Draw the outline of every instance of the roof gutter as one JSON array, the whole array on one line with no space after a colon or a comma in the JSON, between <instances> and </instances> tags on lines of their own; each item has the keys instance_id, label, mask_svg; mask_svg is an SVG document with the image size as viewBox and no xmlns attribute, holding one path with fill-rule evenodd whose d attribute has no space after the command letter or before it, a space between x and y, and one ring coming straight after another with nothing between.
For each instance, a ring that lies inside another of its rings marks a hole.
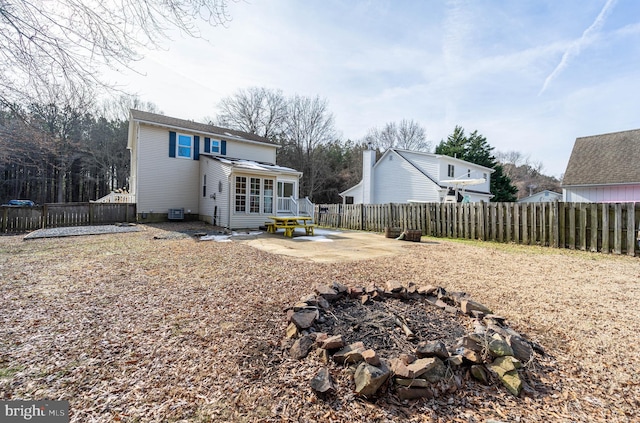
<instances>
[{"instance_id":1,"label":"roof gutter","mask_svg":"<svg viewBox=\"0 0 640 423\"><path fill-rule=\"evenodd\" d=\"M560 184L561 188L572 187L605 187L609 186L630 185L640 185L640 181L638 182L618 182L597 184L593 183L579 184Z\"/></svg>"}]
</instances>

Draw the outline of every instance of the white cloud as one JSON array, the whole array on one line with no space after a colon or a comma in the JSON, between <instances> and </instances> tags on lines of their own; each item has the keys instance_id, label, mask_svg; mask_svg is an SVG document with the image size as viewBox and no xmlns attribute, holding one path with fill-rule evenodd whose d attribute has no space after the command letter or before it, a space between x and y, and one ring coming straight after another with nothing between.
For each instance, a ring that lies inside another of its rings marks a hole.
<instances>
[{"instance_id":1,"label":"white cloud","mask_svg":"<svg viewBox=\"0 0 640 423\"><path fill-rule=\"evenodd\" d=\"M497 150L518 150L531 155L532 160L542 160L548 172L557 175L563 172L575 137L640 127L633 111L640 109L640 82L636 76L640 65L640 3L593 0L572 0L544 3L534 0L513 2L508 0L425 2L255 0L229 3L233 20L227 27L203 28L204 41L177 36L163 51L151 51L135 68L147 76L129 73L116 79L129 81L128 89L139 93L144 100L155 102L167 115L196 120L215 115L218 101L239 89L254 86L281 89L285 95L299 94L326 98L344 138L361 139L369 129L404 118L415 119L426 128L428 138L436 143L450 135L455 125L462 125L468 131L479 130ZM571 79L559 77L570 69ZM586 26L580 38L574 40L576 33Z\"/></svg>"},{"instance_id":2,"label":"white cloud","mask_svg":"<svg viewBox=\"0 0 640 423\"><path fill-rule=\"evenodd\" d=\"M563 54L559 64L556 67L548 76L545 80L542 88L540 94L544 93L550 84L568 65L570 60L578 56L581 52L593 39L596 34L602 27L606 18L612 10L617 0L607 0L607 1L594 21L583 33L581 37L571 44L571 45Z\"/></svg>"}]
</instances>

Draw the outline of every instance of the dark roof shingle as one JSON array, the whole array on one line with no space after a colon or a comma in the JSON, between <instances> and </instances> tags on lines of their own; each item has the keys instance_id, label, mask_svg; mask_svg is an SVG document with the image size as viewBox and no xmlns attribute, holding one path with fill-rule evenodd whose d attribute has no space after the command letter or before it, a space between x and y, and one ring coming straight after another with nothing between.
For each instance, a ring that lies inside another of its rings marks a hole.
<instances>
[{"instance_id":1,"label":"dark roof shingle","mask_svg":"<svg viewBox=\"0 0 640 423\"><path fill-rule=\"evenodd\" d=\"M562 186L579 185L591 185L640 183L640 129L577 138L574 145L563 179Z\"/></svg>"},{"instance_id":2,"label":"dark roof shingle","mask_svg":"<svg viewBox=\"0 0 640 423\"><path fill-rule=\"evenodd\" d=\"M258 135L241 131L220 127L213 125L175 118L153 113L131 109L130 111L132 119L159 125L193 130L194 131L208 133L218 135L222 137L226 136L256 142L277 145L277 143L273 142L268 139Z\"/></svg>"}]
</instances>

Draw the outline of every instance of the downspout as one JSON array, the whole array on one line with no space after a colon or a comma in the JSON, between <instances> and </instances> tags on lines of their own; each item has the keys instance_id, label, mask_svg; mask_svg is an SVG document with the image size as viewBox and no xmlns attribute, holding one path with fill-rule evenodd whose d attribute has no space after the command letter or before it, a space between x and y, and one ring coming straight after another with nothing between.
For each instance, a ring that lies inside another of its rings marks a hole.
<instances>
[{"instance_id":1,"label":"downspout","mask_svg":"<svg viewBox=\"0 0 640 423\"><path fill-rule=\"evenodd\" d=\"M227 209L228 217L227 224L227 228L231 230L231 224L232 204L230 203L231 191L231 184L233 173L234 172L230 172L228 179L227 196L226 202L228 206Z\"/></svg>"}]
</instances>

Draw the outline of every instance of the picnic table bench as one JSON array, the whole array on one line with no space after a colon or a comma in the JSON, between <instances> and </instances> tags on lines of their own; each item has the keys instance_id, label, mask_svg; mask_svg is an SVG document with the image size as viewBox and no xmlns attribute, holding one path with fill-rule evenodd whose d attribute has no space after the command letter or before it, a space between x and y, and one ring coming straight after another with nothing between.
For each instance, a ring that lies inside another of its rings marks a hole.
<instances>
[{"instance_id":1,"label":"picnic table bench","mask_svg":"<svg viewBox=\"0 0 640 423\"><path fill-rule=\"evenodd\" d=\"M312 217L304 216L268 216L272 221L270 222L266 222L266 226L269 233L275 233L279 229L284 229L284 236L293 237L293 234L296 228L301 228L305 229L306 235L314 235L314 229L316 225L312 223L313 219Z\"/></svg>"}]
</instances>

